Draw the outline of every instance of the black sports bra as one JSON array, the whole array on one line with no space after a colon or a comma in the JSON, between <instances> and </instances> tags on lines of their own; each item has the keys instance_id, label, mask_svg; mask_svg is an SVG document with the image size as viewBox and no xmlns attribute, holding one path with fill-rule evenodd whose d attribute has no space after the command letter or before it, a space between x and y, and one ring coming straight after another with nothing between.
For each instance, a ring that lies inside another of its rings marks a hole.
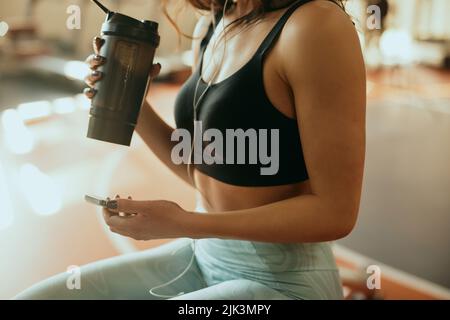
<instances>
[{"instance_id":1,"label":"black sports bra","mask_svg":"<svg viewBox=\"0 0 450 320\"><path fill-rule=\"evenodd\" d=\"M291 14L300 6L312 0L303 0L295 3L285 12L264 40L252 58L239 70L224 80L212 84L206 92L207 84L201 78L204 51L214 31L212 24L200 45L201 58L195 71L182 87L175 102L175 120L177 128L186 130L194 137L194 120L198 122L196 128L196 146L191 159L194 167L201 172L224 183L240 186L271 186L291 184L308 180L308 174L303 155L297 120L286 116L273 106L269 100L264 89L262 69L265 55L274 43ZM205 92L197 106L196 118L194 119L194 94L197 88L196 103L204 92Z\"/></svg>"}]
</instances>

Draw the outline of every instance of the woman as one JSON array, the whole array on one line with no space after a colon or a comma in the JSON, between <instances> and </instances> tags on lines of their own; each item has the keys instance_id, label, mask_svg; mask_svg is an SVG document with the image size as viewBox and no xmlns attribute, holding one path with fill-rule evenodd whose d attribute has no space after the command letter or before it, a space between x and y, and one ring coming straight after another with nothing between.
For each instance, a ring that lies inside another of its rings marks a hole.
<instances>
[{"instance_id":1,"label":"woman","mask_svg":"<svg viewBox=\"0 0 450 320\"><path fill-rule=\"evenodd\" d=\"M268 163L259 159L257 163L195 163L191 165L173 160L173 149L179 141L173 137L174 130L159 118L149 105L145 103L136 130L148 146L174 173L195 187L200 195L202 208L195 213L186 211L169 201L137 201L116 197L113 209L104 211L105 221L113 232L139 240L182 238L158 248L94 263L81 268L82 290L67 290L66 275L59 275L24 292L18 298L130 298L145 299L173 297L186 299L342 299L342 290L336 265L328 242L344 237L350 233L356 222L360 200L365 150L365 70L358 38L352 22L338 3L330 0L228 0L188 0L191 4L200 9L212 8L212 13L200 19L194 33L193 47L195 58L193 74L180 91L175 108L176 126L194 135L194 123L224 134L230 129L256 130L276 133L270 145L277 167L268 174L261 173ZM96 67L108 61L97 55L103 40L96 38L94 46L97 54L87 58L94 72L87 79L89 87L85 94L91 98L95 95L94 83L103 77ZM209 154L224 160L233 151L227 149L227 154ZM151 76L159 74L160 64L155 64ZM196 239L194 253L190 239Z\"/></svg>"}]
</instances>

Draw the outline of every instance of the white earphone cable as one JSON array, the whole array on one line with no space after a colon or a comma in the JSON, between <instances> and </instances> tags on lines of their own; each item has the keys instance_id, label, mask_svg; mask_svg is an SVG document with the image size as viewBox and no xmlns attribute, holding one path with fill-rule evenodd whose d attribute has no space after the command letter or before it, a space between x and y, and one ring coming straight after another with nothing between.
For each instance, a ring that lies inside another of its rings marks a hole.
<instances>
[{"instance_id":1,"label":"white earphone cable","mask_svg":"<svg viewBox=\"0 0 450 320\"><path fill-rule=\"evenodd\" d=\"M153 287L149 290L150 294L157 297L164 298L172 298L181 295L182 295L186 292L180 292L176 295L168 295L160 294L153 292L156 290L167 286L173 283L185 275L191 267L194 261L195 255L195 239L190 239L194 241L191 242L193 253L189 262L188 266L177 276L171 280L167 282ZM172 255L176 254L179 249L173 252L172 251Z\"/></svg>"}]
</instances>

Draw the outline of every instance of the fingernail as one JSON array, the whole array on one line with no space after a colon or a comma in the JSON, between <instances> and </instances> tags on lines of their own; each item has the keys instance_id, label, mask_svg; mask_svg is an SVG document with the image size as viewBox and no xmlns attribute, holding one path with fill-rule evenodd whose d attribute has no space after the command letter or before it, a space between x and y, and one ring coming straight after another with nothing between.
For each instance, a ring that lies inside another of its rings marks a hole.
<instances>
[{"instance_id":1,"label":"fingernail","mask_svg":"<svg viewBox=\"0 0 450 320\"><path fill-rule=\"evenodd\" d=\"M93 95L95 92L96 91L92 88L85 88L83 91L84 94L89 95Z\"/></svg>"},{"instance_id":2,"label":"fingernail","mask_svg":"<svg viewBox=\"0 0 450 320\"><path fill-rule=\"evenodd\" d=\"M110 209L117 209L118 207L118 202L114 200L110 201L108 201L107 204L107 208Z\"/></svg>"},{"instance_id":3,"label":"fingernail","mask_svg":"<svg viewBox=\"0 0 450 320\"><path fill-rule=\"evenodd\" d=\"M98 62L101 62L105 60L105 58L97 54L97 55L94 56L94 60Z\"/></svg>"}]
</instances>

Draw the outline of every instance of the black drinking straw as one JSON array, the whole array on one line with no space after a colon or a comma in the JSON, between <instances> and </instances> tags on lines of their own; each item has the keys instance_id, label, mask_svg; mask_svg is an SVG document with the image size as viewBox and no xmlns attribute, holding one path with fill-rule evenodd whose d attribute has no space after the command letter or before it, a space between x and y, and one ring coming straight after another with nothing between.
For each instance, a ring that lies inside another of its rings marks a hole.
<instances>
[{"instance_id":1,"label":"black drinking straw","mask_svg":"<svg viewBox=\"0 0 450 320\"><path fill-rule=\"evenodd\" d=\"M98 1L96 0L91 0L107 14L111 13L110 12L110 10L103 5Z\"/></svg>"}]
</instances>

